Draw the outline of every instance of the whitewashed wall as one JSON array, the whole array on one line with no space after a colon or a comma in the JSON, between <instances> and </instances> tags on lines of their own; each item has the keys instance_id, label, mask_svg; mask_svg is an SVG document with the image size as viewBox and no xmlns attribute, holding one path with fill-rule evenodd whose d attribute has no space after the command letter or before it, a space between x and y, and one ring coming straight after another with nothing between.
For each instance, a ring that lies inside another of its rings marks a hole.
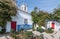
<instances>
[{"instance_id":1,"label":"whitewashed wall","mask_svg":"<svg viewBox=\"0 0 60 39\"><path fill-rule=\"evenodd\" d=\"M24 19L28 19L28 24L32 25L32 19L30 13L19 11L18 12L17 16L18 14L18 18L21 22L20 23L17 19L18 23L16 24L24 24Z\"/></svg>"},{"instance_id":2,"label":"whitewashed wall","mask_svg":"<svg viewBox=\"0 0 60 39\"><path fill-rule=\"evenodd\" d=\"M7 21L6 28L6 32L10 32L11 30L11 22Z\"/></svg>"},{"instance_id":3,"label":"whitewashed wall","mask_svg":"<svg viewBox=\"0 0 60 39\"><path fill-rule=\"evenodd\" d=\"M60 22L55 21L54 20L55 26L54 30L56 31L59 31L60 29ZM51 24L53 21L48 21L47 24L47 28L50 28L51 26Z\"/></svg>"},{"instance_id":4,"label":"whitewashed wall","mask_svg":"<svg viewBox=\"0 0 60 39\"><path fill-rule=\"evenodd\" d=\"M30 13L25 12L17 10L19 11L17 12L16 16L10 16L12 17L12 21L16 21L16 26L18 25L20 25L24 24L24 19L28 19L28 24L31 25L32 25L32 19ZM6 27L6 32L10 32L11 28L11 23L9 22L7 22ZM16 27L16 31L17 31L17 27Z\"/></svg>"}]
</instances>

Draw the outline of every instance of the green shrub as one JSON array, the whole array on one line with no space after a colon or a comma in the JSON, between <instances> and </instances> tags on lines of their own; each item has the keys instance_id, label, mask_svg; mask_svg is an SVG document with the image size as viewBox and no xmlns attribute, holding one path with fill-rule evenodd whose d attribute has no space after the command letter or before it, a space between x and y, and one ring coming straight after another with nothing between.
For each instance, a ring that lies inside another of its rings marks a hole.
<instances>
[{"instance_id":1,"label":"green shrub","mask_svg":"<svg viewBox=\"0 0 60 39\"><path fill-rule=\"evenodd\" d=\"M0 34L4 34L6 31L6 29L2 29L0 32Z\"/></svg>"},{"instance_id":2,"label":"green shrub","mask_svg":"<svg viewBox=\"0 0 60 39\"><path fill-rule=\"evenodd\" d=\"M11 33L15 33L15 30L13 29L11 29Z\"/></svg>"},{"instance_id":3,"label":"green shrub","mask_svg":"<svg viewBox=\"0 0 60 39\"><path fill-rule=\"evenodd\" d=\"M43 31L45 30L40 27L38 27L37 31L42 32L40 33L45 32Z\"/></svg>"},{"instance_id":4,"label":"green shrub","mask_svg":"<svg viewBox=\"0 0 60 39\"><path fill-rule=\"evenodd\" d=\"M32 32L25 32L25 34L29 36L30 35L32 35Z\"/></svg>"},{"instance_id":5,"label":"green shrub","mask_svg":"<svg viewBox=\"0 0 60 39\"><path fill-rule=\"evenodd\" d=\"M11 36L16 39L19 39L19 37L15 36L19 33L15 31L16 30L11 29Z\"/></svg>"},{"instance_id":6,"label":"green shrub","mask_svg":"<svg viewBox=\"0 0 60 39\"><path fill-rule=\"evenodd\" d=\"M18 36L17 37L15 33L12 33L11 36L16 39L20 39Z\"/></svg>"},{"instance_id":7,"label":"green shrub","mask_svg":"<svg viewBox=\"0 0 60 39\"><path fill-rule=\"evenodd\" d=\"M29 39L29 37L27 36L25 36L25 39Z\"/></svg>"},{"instance_id":8,"label":"green shrub","mask_svg":"<svg viewBox=\"0 0 60 39\"><path fill-rule=\"evenodd\" d=\"M17 36L15 38L16 39L22 39Z\"/></svg>"},{"instance_id":9,"label":"green shrub","mask_svg":"<svg viewBox=\"0 0 60 39\"><path fill-rule=\"evenodd\" d=\"M33 34L32 32L25 32L25 39L29 39Z\"/></svg>"},{"instance_id":10,"label":"green shrub","mask_svg":"<svg viewBox=\"0 0 60 39\"><path fill-rule=\"evenodd\" d=\"M47 28L49 29L45 30L45 32L49 33L53 33L53 32L52 28Z\"/></svg>"}]
</instances>

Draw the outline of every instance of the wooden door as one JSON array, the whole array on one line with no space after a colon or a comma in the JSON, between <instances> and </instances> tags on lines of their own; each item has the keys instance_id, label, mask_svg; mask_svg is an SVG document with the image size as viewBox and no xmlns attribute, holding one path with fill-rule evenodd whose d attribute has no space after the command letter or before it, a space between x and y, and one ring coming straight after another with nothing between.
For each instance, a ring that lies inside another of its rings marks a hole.
<instances>
[{"instance_id":1,"label":"wooden door","mask_svg":"<svg viewBox=\"0 0 60 39\"><path fill-rule=\"evenodd\" d=\"M11 29L16 30L16 21L11 21Z\"/></svg>"}]
</instances>

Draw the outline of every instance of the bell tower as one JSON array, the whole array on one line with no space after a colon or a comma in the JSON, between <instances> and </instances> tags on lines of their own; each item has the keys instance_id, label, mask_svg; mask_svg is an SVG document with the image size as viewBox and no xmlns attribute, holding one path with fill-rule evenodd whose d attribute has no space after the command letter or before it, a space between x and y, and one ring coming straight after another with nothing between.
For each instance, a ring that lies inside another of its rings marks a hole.
<instances>
[{"instance_id":1,"label":"bell tower","mask_svg":"<svg viewBox=\"0 0 60 39\"><path fill-rule=\"evenodd\" d=\"M25 4L22 4L20 7L21 10L27 12L27 7L29 7Z\"/></svg>"}]
</instances>

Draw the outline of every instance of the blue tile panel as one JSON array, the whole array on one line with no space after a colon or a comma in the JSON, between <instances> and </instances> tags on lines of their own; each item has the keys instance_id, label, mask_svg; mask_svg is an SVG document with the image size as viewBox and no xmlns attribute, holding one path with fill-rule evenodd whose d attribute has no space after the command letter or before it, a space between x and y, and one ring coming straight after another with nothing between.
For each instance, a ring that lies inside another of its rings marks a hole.
<instances>
[{"instance_id":1,"label":"blue tile panel","mask_svg":"<svg viewBox=\"0 0 60 39\"><path fill-rule=\"evenodd\" d=\"M26 29L31 29L32 27L33 26L28 24L24 24L22 25L17 25L17 30L20 31L21 29L28 30Z\"/></svg>"}]
</instances>

